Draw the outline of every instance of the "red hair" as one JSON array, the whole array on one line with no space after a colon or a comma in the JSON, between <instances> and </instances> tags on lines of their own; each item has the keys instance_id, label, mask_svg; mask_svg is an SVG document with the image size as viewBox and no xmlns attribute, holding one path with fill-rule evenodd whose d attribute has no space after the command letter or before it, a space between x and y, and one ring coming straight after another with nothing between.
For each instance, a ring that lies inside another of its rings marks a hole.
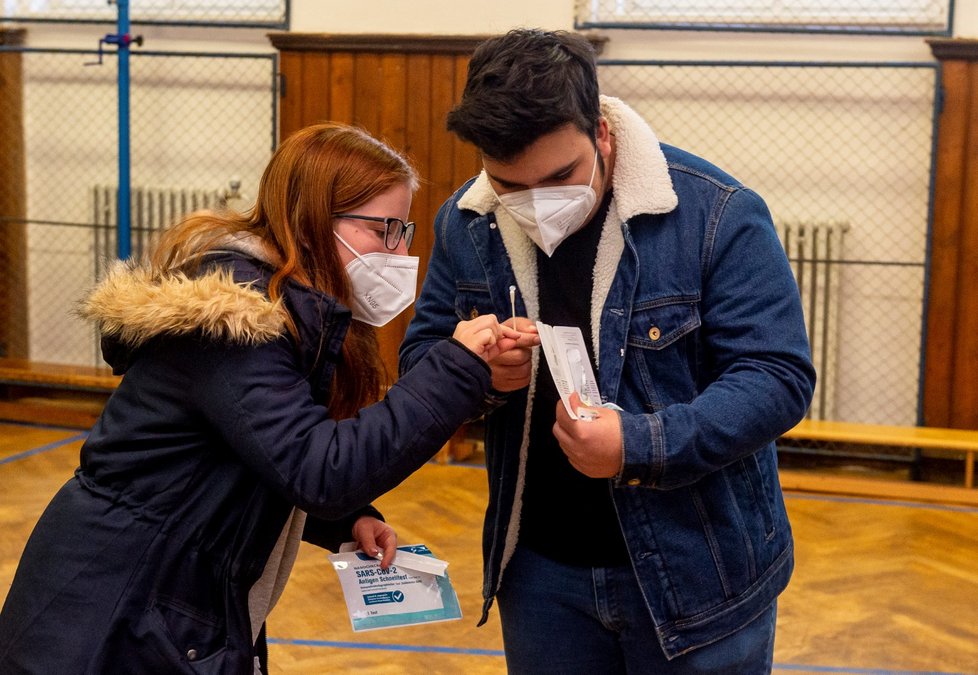
<instances>
[{"instance_id":1,"label":"red hair","mask_svg":"<svg viewBox=\"0 0 978 675\"><path fill-rule=\"evenodd\" d=\"M258 236L282 261L269 283L269 296L274 300L280 298L282 282L288 277L332 296L350 307L351 285L338 254L333 233L333 213L351 211L396 185L407 184L413 192L419 186L416 172L407 159L362 129L336 123L323 123L301 129L287 138L273 155L261 178L255 207L243 214L203 211L191 215L164 234L151 260L156 273L163 273L215 246L229 234L243 232ZM373 327L355 320L344 342L341 359L337 366L328 404L334 418L348 417L379 397L384 375Z\"/></svg>"}]
</instances>

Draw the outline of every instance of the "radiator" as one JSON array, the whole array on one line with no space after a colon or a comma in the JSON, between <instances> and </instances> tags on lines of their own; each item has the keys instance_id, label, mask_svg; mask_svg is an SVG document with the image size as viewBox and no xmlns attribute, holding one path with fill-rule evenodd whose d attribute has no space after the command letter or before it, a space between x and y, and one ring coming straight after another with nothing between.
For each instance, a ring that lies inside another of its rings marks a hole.
<instances>
[{"instance_id":1,"label":"radiator","mask_svg":"<svg viewBox=\"0 0 978 675\"><path fill-rule=\"evenodd\" d=\"M131 256L137 259L147 252L157 233L189 213L199 209L222 207L225 202L225 194L214 189L151 187L133 187L130 192L131 236ZM95 226L94 253L96 268L96 278L100 278L103 266L109 261L117 257L117 194L119 189L115 186L97 185L92 188L93 222Z\"/></svg>"},{"instance_id":2,"label":"radiator","mask_svg":"<svg viewBox=\"0 0 978 675\"><path fill-rule=\"evenodd\" d=\"M836 390L838 366L840 275L846 233L849 228L848 222L784 222L776 224L779 236L787 254L799 288L805 316L806 327L811 345L813 362L819 375L812 403L808 413L809 419L834 419L836 414Z\"/></svg>"}]
</instances>

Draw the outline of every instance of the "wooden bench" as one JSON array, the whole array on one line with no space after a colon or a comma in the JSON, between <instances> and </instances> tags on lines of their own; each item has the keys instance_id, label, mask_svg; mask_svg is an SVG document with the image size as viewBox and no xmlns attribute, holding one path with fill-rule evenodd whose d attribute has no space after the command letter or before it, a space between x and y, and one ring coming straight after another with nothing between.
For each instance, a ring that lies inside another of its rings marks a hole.
<instances>
[{"instance_id":1,"label":"wooden bench","mask_svg":"<svg viewBox=\"0 0 978 675\"><path fill-rule=\"evenodd\" d=\"M978 452L978 430L869 424L832 421L804 420L784 434L779 445L792 440L913 449L930 453L961 457L965 461L963 488L915 483L899 486L882 487L882 481L809 475L803 478L801 471L782 471L782 484L787 489L815 489L820 492L837 491L878 496L914 498L919 495L928 500L978 503L978 491L974 490L975 480L975 457Z\"/></svg>"},{"instance_id":2,"label":"wooden bench","mask_svg":"<svg viewBox=\"0 0 978 675\"><path fill-rule=\"evenodd\" d=\"M98 416L108 397L122 378L112 375L109 369L38 362L21 359L0 358L0 419L83 428L90 428Z\"/></svg>"}]
</instances>

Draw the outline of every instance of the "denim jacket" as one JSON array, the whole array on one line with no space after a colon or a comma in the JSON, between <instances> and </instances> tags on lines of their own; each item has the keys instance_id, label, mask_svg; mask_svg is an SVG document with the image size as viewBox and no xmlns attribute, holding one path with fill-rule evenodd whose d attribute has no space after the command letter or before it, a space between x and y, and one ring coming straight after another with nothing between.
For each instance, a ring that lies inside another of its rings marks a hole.
<instances>
[{"instance_id":1,"label":"denim jacket","mask_svg":"<svg viewBox=\"0 0 978 675\"><path fill-rule=\"evenodd\" d=\"M621 101L602 96L602 112L617 140L612 182L614 193L593 266L592 327L599 383L603 398L622 407L623 464L619 475L608 482L629 555L666 655L673 657L737 631L763 611L787 585L793 566L792 538L779 483L773 441L805 416L816 381L797 287L763 199L703 159L660 143L644 121ZM538 318L535 245L501 208L484 173L458 190L440 209L435 226L436 239L421 294L400 355L401 372L409 371L438 340L451 333L457 321L481 314L510 315L509 285L517 285L517 314ZM518 538L530 414L541 350L534 350L530 388L491 398L486 419L486 458L490 489L484 536L484 620Z\"/></svg>"}]
</instances>

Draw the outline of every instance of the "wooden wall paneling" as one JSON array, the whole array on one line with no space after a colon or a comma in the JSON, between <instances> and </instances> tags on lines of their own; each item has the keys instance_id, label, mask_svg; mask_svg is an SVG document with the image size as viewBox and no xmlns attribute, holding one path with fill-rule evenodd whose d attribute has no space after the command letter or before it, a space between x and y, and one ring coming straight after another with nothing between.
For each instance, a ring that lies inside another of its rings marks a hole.
<instances>
[{"instance_id":1,"label":"wooden wall paneling","mask_svg":"<svg viewBox=\"0 0 978 675\"><path fill-rule=\"evenodd\" d=\"M298 86L298 106L303 127L320 122L329 121L330 101L330 59L328 55L314 52L302 53L302 69Z\"/></svg>"},{"instance_id":2,"label":"wooden wall paneling","mask_svg":"<svg viewBox=\"0 0 978 675\"><path fill-rule=\"evenodd\" d=\"M958 299L955 330L954 380L951 416L953 426L965 428L978 428L978 60L968 63L968 90L969 102L968 131L964 146L966 161L962 175L963 195L957 281Z\"/></svg>"},{"instance_id":3,"label":"wooden wall paneling","mask_svg":"<svg viewBox=\"0 0 978 675\"><path fill-rule=\"evenodd\" d=\"M382 137L386 142L399 150L403 151L407 141L407 122L406 111L408 104L407 75L407 56L402 54L381 54L380 60L381 90L379 96L380 123L379 130Z\"/></svg>"},{"instance_id":4,"label":"wooden wall paneling","mask_svg":"<svg viewBox=\"0 0 978 675\"><path fill-rule=\"evenodd\" d=\"M23 86L21 53L4 51L0 56L0 239L0 341L0 357L15 358L28 358L28 321L27 298L26 190L25 156L23 122ZM25 30L0 27L0 45L18 45L23 43Z\"/></svg>"},{"instance_id":5,"label":"wooden wall paneling","mask_svg":"<svg viewBox=\"0 0 978 675\"><path fill-rule=\"evenodd\" d=\"M958 242L964 195L959 178L966 164L965 143L968 132L968 108L967 104L968 68L966 64L952 62L944 65L942 76L944 100L939 122L939 132L936 163L933 220L930 247L930 263L924 393L924 423L930 426L949 427L952 391L955 317L957 312Z\"/></svg>"},{"instance_id":6,"label":"wooden wall paneling","mask_svg":"<svg viewBox=\"0 0 978 675\"><path fill-rule=\"evenodd\" d=\"M378 115L376 126L370 129L388 144L402 152L407 143L406 112L408 101L406 78L406 56L402 54L379 54L378 75L379 88L373 103ZM377 331L381 354L388 372L394 380L397 372L397 356L400 344L403 340L411 314L406 311Z\"/></svg>"},{"instance_id":7,"label":"wooden wall paneling","mask_svg":"<svg viewBox=\"0 0 978 675\"><path fill-rule=\"evenodd\" d=\"M925 424L978 430L978 270L978 39L936 38L927 40L934 54L942 63L941 81L943 105L939 120L935 180L934 221L932 225L928 293L923 406Z\"/></svg>"},{"instance_id":8,"label":"wooden wall paneling","mask_svg":"<svg viewBox=\"0 0 978 675\"><path fill-rule=\"evenodd\" d=\"M445 124L446 115L456 102L455 93L455 76L456 62L454 56L437 55L432 57L431 86L431 112L428 124L431 141L431 150L429 173L430 188L428 206L429 212L435 215L441 205L458 185L454 168L454 155L453 148L455 136L446 129Z\"/></svg>"},{"instance_id":9,"label":"wooden wall paneling","mask_svg":"<svg viewBox=\"0 0 978 675\"><path fill-rule=\"evenodd\" d=\"M380 109L383 102L383 80L381 68L381 56L376 53L365 52L354 54L353 101L354 123L363 127L375 135L379 135L381 118Z\"/></svg>"},{"instance_id":10,"label":"wooden wall paneling","mask_svg":"<svg viewBox=\"0 0 978 675\"><path fill-rule=\"evenodd\" d=\"M453 135L453 146L454 158L453 165L456 185L460 185L474 176L478 175L482 168L480 153L473 145L464 141ZM455 61L455 76L453 101L460 101L463 93L467 75L467 67L469 59L467 56L456 56Z\"/></svg>"},{"instance_id":11,"label":"wooden wall paneling","mask_svg":"<svg viewBox=\"0 0 978 675\"><path fill-rule=\"evenodd\" d=\"M405 111L407 134L404 151L414 163L420 178L420 184L412 206L412 218L417 224L414 241L411 253L420 257L420 271L427 269L433 238L433 226L435 213L429 204L430 186L428 180L431 163L431 130L429 124L431 117L431 82L432 56L427 54L408 54L407 59L406 84L407 98ZM423 274L419 271L418 293L423 282ZM407 313L413 316L413 309Z\"/></svg>"},{"instance_id":12,"label":"wooden wall paneling","mask_svg":"<svg viewBox=\"0 0 978 675\"><path fill-rule=\"evenodd\" d=\"M283 140L297 130L304 126L302 115L302 106L300 102L302 98L302 73L304 58L304 53L282 53L279 60L279 69L281 81L279 92L279 140Z\"/></svg>"},{"instance_id":13,"label":"wooden wall paneling","mask_svg":"<svg viewBox=\"0 0 978 675\"><path fill-rule=\"evenodd\" d=\"M354 111L354 81L355 67L353 53L338 52L329 54L329 104L328 115L330 120L346 123L353 123L355 118ZM299 94L304 97L305 92Z\"/></svg>"}]
</instances>

